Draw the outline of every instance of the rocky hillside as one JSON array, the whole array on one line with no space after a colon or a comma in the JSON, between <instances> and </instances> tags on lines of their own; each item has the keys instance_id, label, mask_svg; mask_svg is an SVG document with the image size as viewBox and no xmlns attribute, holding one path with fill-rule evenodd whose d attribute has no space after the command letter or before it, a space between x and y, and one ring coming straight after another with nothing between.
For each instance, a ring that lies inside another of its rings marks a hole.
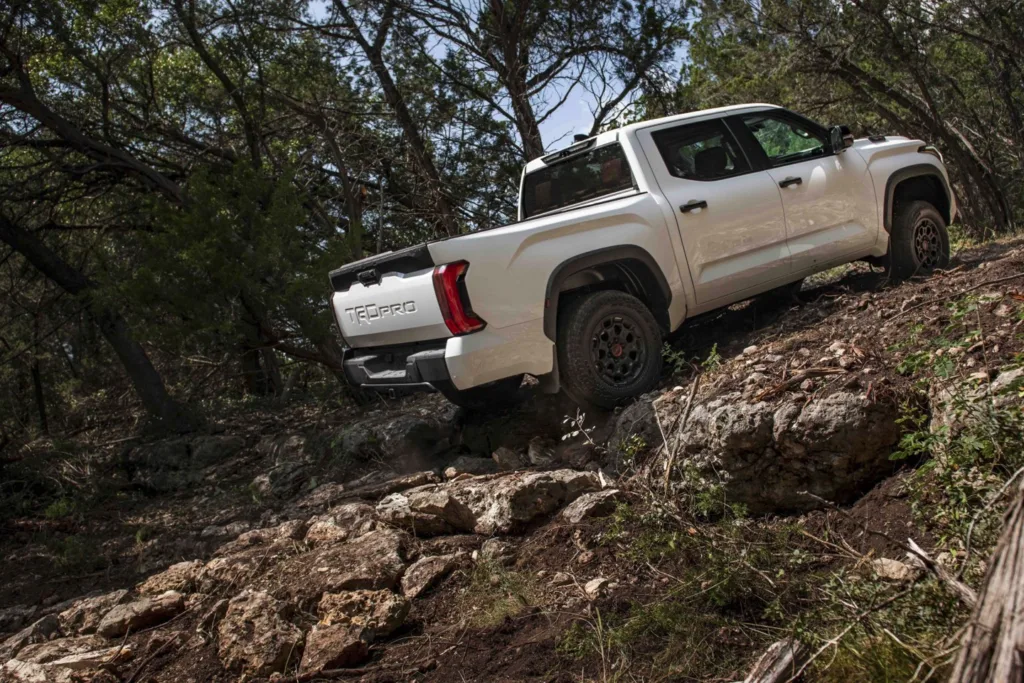
<instances>
[{"instance_id":1,"label":"rocky hillside","mask_svg":"<svg viewBox=\"0 0 1024 683\"><path fill-rule=\"evenodd\" d=\"M347 413L258 407L226 417L210 433L178 439L39 444L5 467L0 618L0 681L610 681L743 680L763 652L794 654L788 670L811 680L941 680L956 650L956 633L970 612L969 592L981 585L1010 480L1024 463L1019 447L1024 376L1024 249L1018 241L961 253L949 272L894 288L863 266L807 282L798 300L765 298L691 321L665 353L671 372L662 389L611 415L583 414L559 397L542 397L526 386L519 407L499 415L466 415L430 395Z\"/></svg>"}]
</instances>

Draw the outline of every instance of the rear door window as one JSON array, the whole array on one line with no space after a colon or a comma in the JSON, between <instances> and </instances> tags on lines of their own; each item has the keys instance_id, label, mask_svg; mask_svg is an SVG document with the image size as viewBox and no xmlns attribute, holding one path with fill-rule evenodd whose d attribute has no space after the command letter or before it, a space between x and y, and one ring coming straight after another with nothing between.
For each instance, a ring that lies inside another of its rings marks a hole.
<instances>
[{"instance_id":1,"label":"rear door window","mask_svg":"<svg viewBox=\"0 0 1024 683\"><path fill-rule=\"evenodd\" d=\"M751 167L738 144L721 119L679 126L655 132L652 136L670 174L680 178L702 181L713 181L749 172Z\"/></svg>"},{"instance_id":2,"label":"rear door window","mask_svg":"<svg viewBox=\"0 0 1024 683\"><path fill-rule=\"evenodd\" d=\"M614 143L599 147L545 167L526 175L523 184L522 197L524 219L543 213L560 209L573 205L634 188L635 184L630 167L620 144Z\"/></svg>"}]
</instances>

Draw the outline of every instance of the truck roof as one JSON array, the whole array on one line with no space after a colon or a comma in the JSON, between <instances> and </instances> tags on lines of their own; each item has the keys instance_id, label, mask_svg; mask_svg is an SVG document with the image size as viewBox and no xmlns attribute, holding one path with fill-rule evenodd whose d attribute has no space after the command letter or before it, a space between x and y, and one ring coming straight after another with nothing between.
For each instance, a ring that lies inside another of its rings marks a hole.
<instances>
[{"instance_id":1,"label":"truck roof","mask_svg":"<svg viewBox=\"0 0 1024 683\"><path fill-rule=\"evenodd\" d=\"M780 106L764 103L748 103L700 110L637 122L603 132L595 136L597 147L618 138L620 132L634 130L667 123L680 122L709 115L722 114L744 110L774 109ZM523 173L529 173L546 165L542 157L528 161Z\"/></svg>"}]
</instances>

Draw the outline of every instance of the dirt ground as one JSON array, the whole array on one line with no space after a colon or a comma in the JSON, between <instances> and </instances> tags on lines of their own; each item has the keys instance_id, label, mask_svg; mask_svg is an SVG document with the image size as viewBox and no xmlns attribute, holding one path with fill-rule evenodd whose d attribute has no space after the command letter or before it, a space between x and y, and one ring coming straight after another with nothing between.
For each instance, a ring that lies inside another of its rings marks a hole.
<instances>
[{"instance_id":1,"label":"dirt ground","mask_svg":"<svg viewBox=\"0 0 1024 683\"><path fill-rule=\"evenodd\" d=\"M212 528L254 529L279 519L284 504L254 497L249 484L272 460L254 448L261 436L340 427L368 410L323 412L317 406L255 407L222 418L212 431L244 436L247 447L190 491L155 496L129 484L122 458L134 439L115 428L83 438L34 444L7 463L0 531L0 608L36 605L46 608L82 595L131 586L176 561L207 558L226 538ZM518 538L517 560L507 568L463 568L415 604L406 625L385 644L374 645L371 663L336 678L371 681L546 681L613 680L612 662L591 654L582 658L567 645L567 634L575 625L620 620L642 605L657 605L705 560L704 550L686 545L688 537L713 545L719 527L684 526L680 532L684 551L670 556L637 552L635 541L647 532L642 519L612 518L573 527L555 519ZM838 341L852 348L859 364L855 378L864 392L891 392L895 405L925 385L939 357L916 354L906 340L938 338L958 316L968 316L983 335L957 359L957 373L987 372L1023 359L1024 242L1010 240L959 252L946 272L894 286L878 271L860 263L811 278L797 298L764 297L691 319L668 341L680 360L676 373L666 372L663 389L686 383L694 368L717 354L720 367L702 395L735 389L753 369L742 359L743 350L756 345L761 355L780 356L779 361L759 360L766 388L781 386L794 372L791 360L804 349L813 361ZM899 558L899 548L864 527L899 538L911 535L926 548L937 542L931 528L914 515L905 480L920 461L894 462L894 473L842 513L830 511L758 520L747 532L753 540L782 528L794 528L789 548L822 554L816 538L843 538L857 553ZM523 449L538 434L558 441L568 430L563 420L575 410L564 398L543 396L528 387L523 404L500 415L460 417L459 435L476 450ZM127 670L110 671L111 680L201 681L236 680L221 669L213 643L183 654L160 631L132 634L141 654ZM763 642L724 622L693 649L716 648L735 663L731 676L735 680ZM606 597L590 602L578 582L552 587L552 575L605 576L619 588ZM419 396L368 407L386 414L400 414L411 409L446 410L438 396ZM595 441L607 436L616 415L589 415ZM651 672L638 664L635 680L693 680L685 674ZM850 377L817 379L814 391L824 396ZM28 463L45 458L47 482L32 480ZM806 569L817 572L850 559L836 553ZM173 629L190 633L200 616L186 611ZM973 295L977 304L965 312L951 311L947 303ZM381 465L365 461L343 474L350 480ZM60 499L89 499L89 508L62 510ZM742 601L726 608L741 622L749 606ZM634 662L642 662L645 647L634 646ZM41 492L49 496L46 506L31 503ZM911 377L907 364L929 366ZM651 641L650 653L662 652L664 643ZM795 605L806 597L794 594L784 599ZM76 494L53 498L54 489Z\"/></svg>"}]
</instances>

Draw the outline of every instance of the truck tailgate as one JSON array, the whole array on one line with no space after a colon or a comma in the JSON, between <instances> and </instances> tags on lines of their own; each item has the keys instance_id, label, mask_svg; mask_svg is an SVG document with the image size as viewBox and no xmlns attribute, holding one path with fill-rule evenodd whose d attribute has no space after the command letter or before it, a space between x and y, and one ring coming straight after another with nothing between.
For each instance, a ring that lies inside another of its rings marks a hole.
<instances>
[{"instance_id":1,"label":"truck tailgate","mask_svg":"<svg viewBox=\"0 0 1024 683\"><path fill-rule=\"evenodd\" d=\"M334 292L331 302L343 336L347 345L353 348L395 345L446 338L452 336L446 325L436 297L433 281L433 267L408 273L392 272L379 276L379 283L355 281L348 285L347 290Z\"/></svg>"}]
</instances>

